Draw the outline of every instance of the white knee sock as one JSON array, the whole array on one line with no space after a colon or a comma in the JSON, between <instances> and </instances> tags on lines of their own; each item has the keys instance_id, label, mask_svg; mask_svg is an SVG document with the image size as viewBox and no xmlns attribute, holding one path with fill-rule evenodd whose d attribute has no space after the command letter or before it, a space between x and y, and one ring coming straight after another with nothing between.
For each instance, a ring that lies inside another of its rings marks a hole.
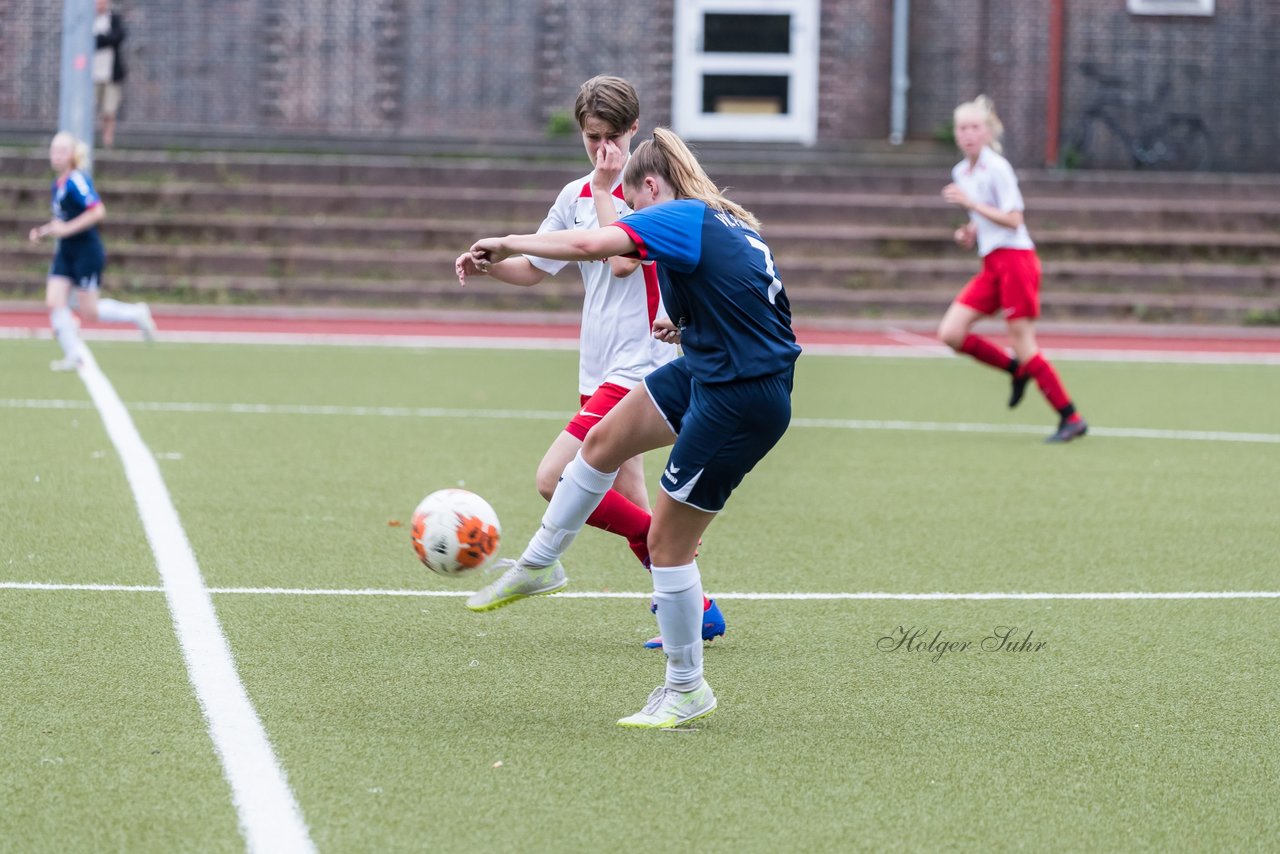
<instances>
[{"instance_id":1,"label":"white knee sock","mask_svg":"<svg viewBox=\"0 0 1280 854\"><path fill-rule=\"evenodd\" d=\"M561 556L584 526L587 519L613 485L618 472L599 472L584 461L580 451L566 467L545 511L540 528L534 535L521 558L521 562L528 566L545 566L551 564Z\"/></svg>"},{"instance_id":2,"label":"white knee sock","mask_svg":"<svg viewBox=\"0 0 1280 854\"><path fill-rule=\"evenodd\" d=\"M82 345L75 320L69 308L64 306L50 311L50 319L54 334L67 359L81 359Z\"/></svg>"},{"instance_id":3,"label":"white knee sock","mask_svg":"<svg viewBox=\"0 0 1280 854\"><path fill-rule=\"evenodd\" d=\"M112 323L137 323L141 317L141 307L137 304L125 303L111 298L103 298L98 300L98 319L103 322Z\"/></svg>"},{"instance_id":4,"label":"white knee sock","mask_svg":"<svg viewBox=\"0 0 1280 854\"><path fill-rule=\"evenodd\" d=\"M693 562L684 566L670 567L653 566L651 571L654 588L653 601L656 607L656 615L666 657L666 687L680 691L692 691L701 684L703 677L703 645L701 635L701 627L703 616L703 591L697 563Z\"/></svg>"}]
</instances>

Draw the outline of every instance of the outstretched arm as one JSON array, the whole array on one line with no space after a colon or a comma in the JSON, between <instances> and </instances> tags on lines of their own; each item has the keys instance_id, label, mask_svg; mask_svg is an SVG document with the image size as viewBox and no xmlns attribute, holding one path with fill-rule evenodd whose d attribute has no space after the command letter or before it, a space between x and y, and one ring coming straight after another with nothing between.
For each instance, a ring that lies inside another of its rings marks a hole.
<instances>
[{"instance_id":1,"label":"outstretched arm","mask_svg":"<svg viewBox=\"0 0 1280 854\"><path fill-rule=\"evenodd\" d=\"M473 275L487 275L509 284L526 287L540 283L547 275L544 271L536 267L524 256L511 257L500 263L488 265L485 269L480 269L471 253L467 252L459 256L455 262L455 271L461 284L465 286L467 277Z\"/></svg>"},{"instance_id":2,"label":"outstretched arm","mask_svg":"<svg viewBox=\"0 0 1280 854\"><path fill-rule=\"evenodd\" d=\"M631 237L622 228L609 226L585 231L565 231L484 238L473 244L470 253L478 270L485 271L514 254L527 254L545 258L568 261L580 261L601 260L610 256L631 254L637 248Z\"/></svg>"}]
</instances>

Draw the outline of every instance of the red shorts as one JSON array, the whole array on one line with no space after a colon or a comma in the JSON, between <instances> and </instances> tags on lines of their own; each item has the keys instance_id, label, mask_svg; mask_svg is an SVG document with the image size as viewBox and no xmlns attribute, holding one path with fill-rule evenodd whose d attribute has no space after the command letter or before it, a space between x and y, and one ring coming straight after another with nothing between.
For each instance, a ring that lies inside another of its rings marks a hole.
<instances>
[{"instance_id":1,"label":"red shorts","mask_svg":"<svg viewBox=\"0 0 1280 854\"><path fill-rule=\"evenodd\" d=\"M995 313L1002 308L1005 319L1036 318L1040 315L1039 290L1041 274L1040 262L1037 253L1030 249L996 249L984 257L982 271L967 283L955 300L986 315Z\"/></svg>"},{"instance_id":2,"label":"red shorts","mask_svg":"<svg viewBox=\"0 0 1280 854\"><path fill-rule=\"evenodd\" d=\"M601 385L592 395L580 395L580 410L566 426L565 431L583 441L588 432L624 397L629 393L629 389L607 382Z\"/></svg>"}]
</instances>

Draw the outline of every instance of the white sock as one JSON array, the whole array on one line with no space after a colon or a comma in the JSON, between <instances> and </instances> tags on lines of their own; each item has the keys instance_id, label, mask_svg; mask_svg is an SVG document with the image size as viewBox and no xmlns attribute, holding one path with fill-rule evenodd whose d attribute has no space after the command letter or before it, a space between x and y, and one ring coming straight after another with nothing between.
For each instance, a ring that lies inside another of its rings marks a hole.
<instances>
[{"instance_id":1,"label":"white sock","mask_svg":"<svg viewBox=\"0 0 1280 854\"><path fill-rule=\"evenodd\" d=\"M98 319L103 322L110 323L136 323L142 318L140 305L127 303L108 298L103 298L98 300Z\"/></svg>"},{"instance_id":2,"label":"white sock","mask_svg":"<svg viewBox=\"0 0 1280 854\"><path fill-rule=\"evenodd\" d=\"M74 360L81 358L82 344L75 320L69 308L64 306L50 311L50 319L54 334L63 351L66 358Z\"/></svg>"},{"instance_id":3,"label":"white sock","mask_svg":"<svg viewBox=\"0 0 1280 854\"><path fill-rule=\"evenodd\" d=\"M567 465L553 493L539 529L528 544L520 560L527 566L546 566L559 559L585 524L587 519L613 485L618 472L599 472L583 461L580 450L572 461Z\"/></svg>"},{"instance_id":4,"label":"white sock","mask_svg":"<svg viewBox=\"0 0 1280 854\"><path fill-rule=\"evenodd\" d=\"M703 645L701 635L701 626L703 618L703 589L696 561L683 566L671 567L652 566L651 572L654 588L653 601L656 607L656 615L666 657L666 687L683 692L697 689L703 679Z\"/></svg>"}]
</instances>

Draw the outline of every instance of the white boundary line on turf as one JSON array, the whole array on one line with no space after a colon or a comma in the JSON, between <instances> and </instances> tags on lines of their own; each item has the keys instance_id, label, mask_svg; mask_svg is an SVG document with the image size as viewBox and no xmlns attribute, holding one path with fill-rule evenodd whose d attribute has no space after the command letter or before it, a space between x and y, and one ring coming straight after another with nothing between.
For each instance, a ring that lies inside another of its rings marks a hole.
<instances>
[{"instance_id":1,"label":"white boundary line on turf","mask_svg":"<svg viewBox=\"0 0 1280 854\"><path fill-rule=\"evenodd\" d=\"M122 461L163 585L156 589L165 593L183 656L216 751L228 781L248 849L255 852L315 852L301 811L236 669L233 655L222 631L189 542L155 460L139 434L118 394L87 349L80 373Z\"/></svg>"},{"instance_id":2,"label":"white boundary line on turf","mask_svg":"<svg viewBox=\"0 0 1280 854\"><path fill-rule=\"evenodd\" d=\"M464 409L287 404L283 405L234 403L227 404L184 402L138 402L129 405L134 411L192 413L375 417L437 418L564 421L571 414L563 411ZM793 418L792 427L849 430L1042 435L1048 432L1046 427L1034 425L888 420ZM1114 438L1273 444L1280 444L1280 434L1243 432L1111 427L1090 427L1090 435ZM83 401L60 399L0 399L0 409L87 409L91 406Z\"/></svg>"},{"instance_id":3,"label":"white boundary line on turf","mask_svg":"<svg viewBox=\"0 0 1280 854\"><path fill-rule=\"evenodd\" d=\"M791 593L733 592L715 594L716 600L797 601L886 600L899 601L1021 600L1193 600L1280 599L1280 591L1192 591L1042 592L966 592L898 593L868 592ZM470 590L357 589L224 587L206 589L209 594L273 595L292 596L458 598L470 595ZM165 588L154 586L87 584L0 581L0 589L43 591L138 592L162 593ZM554 599L649 599L651 592L579 591L554 594Z\"/></svg>"},{"instance_id":4,"label":"white boundary line on turf","mask_svg":"<svg viewBox=\"0 0 1280 854\"><path fill-rule=\"evenodd\" d=\"M260 332L177 331L168 332L161 330L158 341L189 344L228 344L433 349L554 350L577 351L578 339L472 336L377 335L373 334ZM1046 348L1045 352L1054 360L1135 363L1243 365L1280 365L1280 354L1225 351L1143 350L1069 348ZM804 344L804 352L811 355L892 358L956 358L950 349L943 346L910 343L915 339L932 340L908 332L914 339L906 340L890 331L889 338L903 341L901 345ZM137 336L136 330L83 330L81 336L88 340L115 341L135 341ZM0 328L0 339L50 338L51 334L45 329Z\"/></svg>"}]
</instances>

